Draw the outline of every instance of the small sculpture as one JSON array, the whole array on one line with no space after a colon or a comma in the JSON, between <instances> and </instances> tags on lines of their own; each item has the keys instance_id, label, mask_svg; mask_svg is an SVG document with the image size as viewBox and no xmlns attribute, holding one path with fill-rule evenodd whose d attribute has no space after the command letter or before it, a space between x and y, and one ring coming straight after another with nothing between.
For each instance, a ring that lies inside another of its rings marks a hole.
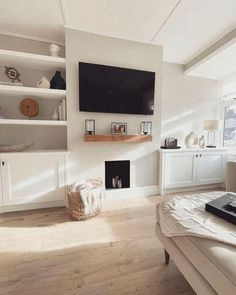
<instances>
[{"instance_id":1,"label":"small sculpture","mask_svg":"<svg viewBox=\"0 0 236 295\"><path fill-rule=\"evenodd\" d=\"M61 73L60 71L56 71L55 75L53 77L50 82L50 88L53 89L60 89L64 90L66 89L66 85L65 80L61 77Z\"/></svg>"},{"instance_id":2,"label":"small sculpture","mask_svg":"<svg viewBox=\"0 0 236 295\"><path fill-rule=\"evenodd\" d=\"M49 89L50 87L50 83L46 77L45 79L44 75L40 80L39 82L38 80L37 87L40 88L44 88Z\"/></svg>"},{"instance_id":3,"label":"small sculpture","mask_svg":"<svg viewBox=\"0 0 236 295\"><path fill-rule=\"evenodd\" d=\"M21 74L13 67L9 67L5 66L5 72L4 72L6 76L10 79L13 84L16 80L20 82L21 81L20 78Z\"/></svg>"},{"instance_id":4,"label":"small sculpture","mask_svg":"<svg viewBox=\"0 0 236 295\"><path fill-rule=\"evenodd\" d=\"M61 51L61 47L55 44L50 44L49 48L49 52L51 56L58 57L60 56Z\"/></svg>"},{"instance_id":5,"label":"small sculpture","mask_svg":"<svg viewBox=\"0 0 236 295\"><path fill-rule=\"evenodd\" d=\"M199 147L201 148L205 148L205 140L204 135L202 135L199 140Z\"/></svg>"},{"instance_id":6,"label":"small sculpture","mask_svg":"<svg viewBox=\"0 0 236 295\"><path fill-rule=\"evenodd\" d=\"M57 109L55 109L51 118L53 119L51 120L59 120L59 115Z\"/></svg>"},{"instance_id":7,"label":"small sculpture","mask_svg":"<svg viewBox=\"0 0 236 295\"><path fill-rule=\"evenodd\" d=\"M193 133L195 132L191 132L186 136L185 140L185 144L187 148L191 148L195 147L198 143L198 137Z\"/></svg>"}]
</instances>

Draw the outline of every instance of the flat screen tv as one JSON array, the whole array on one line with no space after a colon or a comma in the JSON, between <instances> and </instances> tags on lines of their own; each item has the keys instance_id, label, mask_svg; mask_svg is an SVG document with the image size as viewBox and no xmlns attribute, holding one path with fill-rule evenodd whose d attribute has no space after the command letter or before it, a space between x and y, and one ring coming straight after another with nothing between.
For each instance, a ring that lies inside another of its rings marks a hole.
<instances>
[{"instance_id":1,"label":"flat screen tv","mask_svg":"<svg viewBox=\"0 0 236 295\"><path fill-rule=\"evenodd\" d=\"M154 99L155 77L155 72L146 71L110 66L79 62L79 101L80 111L89 112L117 113L130 114L136 114L153 115L154 111Z\"/></svg>"}]
</instances>

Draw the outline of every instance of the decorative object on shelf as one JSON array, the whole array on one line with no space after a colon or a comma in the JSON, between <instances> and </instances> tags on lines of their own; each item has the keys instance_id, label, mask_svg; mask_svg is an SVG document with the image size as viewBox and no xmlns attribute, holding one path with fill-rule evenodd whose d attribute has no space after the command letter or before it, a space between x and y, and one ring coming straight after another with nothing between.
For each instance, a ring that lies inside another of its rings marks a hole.
<instances>
[{"instance_id":1,"label":"decorative object on shelf","mask_svg":"<svg viewBox=\"0 0 236 295\"><path fill-rule=\"evenodd\" d=\"M51 56L58 57L60 56L62 50L61 47L56 44L50 44L49 48L49 52Z\"/></svg>"},{"instance_id":2,"label":"decorative object on shelf","mask_svg":"<svg viewBox=\"0 0 236 295\"><path fill-rule=\"evenodd\" d=\"M27 144L10 145L0 145L0 152L20 152L25 150L33 146L34 144L34 142Z\"/></svg>"},{"instance_id":3,"label":"decorative object on shelf","mask_svg":"<svg viewBox=\"0 0 236 295\"><path fill-rule=\"evenodd\" d=\"M150 121L144 121L140 123L140 134L143 135L151 135L152 131L152 122Z\"/></svg>"},{"instance_id":4,"label":"decorative object on shelf","mask_svg":"<svg viewBox=\"0 0 236 295\"><path fill-rule=\"evenodd\" d=\"M95 133L95 120L93 119L86 119L85 122L85 134L88 135L94 135Z\"/></svg>"},{"instance_id":5,"label":"decorative object on shelf","mask_svg":"<svg viewBox=\"0 0 236 295\"><path fill-rule=\"evenodd\" d=\"M5 66L5 72L4 72L6 76L10 79L13 84L16 80L20 82L21 81L20 78L21 75L16 68L12 67L9 67Z\"/></svg>"},{"instance_id":6,"label":"decorative object on shelf","mask_svg":"<svg viewBox=\"0 0 236 295\"><path fill-rule=\"evenodd\" d=\"M112 187L115 188L122 188L122 179L118 176L114 177L112 179Z\"/></svg>"},{"instance_id":7,"label":"decorative object on shelf","mask_svg":"<svg viewBox=\"0 0 236 295\"><path fill-rule=\"evenodd\" d=\"M202 135L199 140L199 147L201 148L205 148L205 140L204 135Z\"/></svg>"},{"instance_id":8,"label":"decorative object on shelf","mask_svg":"<svg viewBox=\"0 0 236 295\"><path fill-rule=\"evenodd\" d=\"M191 132L186 136L185 140L185 144L187 148L191 148L196 147L196 146L198 143L198 138L195 134L194 132Z\"/></svg>"},{"instance_id":9,"label":"decorative object on shelf","mask_svg":"<svg viewBox=\"0 0 236 295\"><path fill-rule=\"evenodd\" d=\"M32 117L34 117L38 115L39 111L39 106L37 101L31 98L25 98L20 102L19 107L21 113L30 119Z\"/></svg>"},{"instance_id":10,"label":"decorative object on shelf","mask_svg":"<svg viewBox=\"0 0 236 295\"><path fill-rule=\"evenodd\" d=\"M203 123L203 129L207 131L208 132L207 145L206 147L209 148L216 148L216 142L215 144L216 138L215 140L216 131L217 131L221 130L222 126L222 121L220 120L205 120Z\"/></svg>"},{"instance_id":11,"label":"decorative object on shelf","mask_svg":"<svg viewBox=\"0 0 236 295\"><path fill-rule=\"evenodd\" d=\"M126 135L127 133L127 123L121 122L112 122L111 125L111 131L112 135Z\"/></svg>"},{"instance_id":12,"label":"decorative object on shelf","mask_svg":"<svg viewBox=\"0 0 236 295\"><path fill-rule=\"evenodd\" d=\"M66 84L64 79L62 78L61 73L60 71L56 71L55 75L52 78L50 82L50 89L60 89L65 90L66 88Z\"/></svg>"},{"instance_id":13,"label":"decorative object on shelf","mask_svg":"<svg viewBox=\"0 0 236 295\"><path fill-rule=\"evenodd\" d=\"M117 183L118 187L118 188L122 188L122 179L118 179Z\"/></svg>"},{"instance_id":14,"label":"decorative object on shelf","mask_svg":"<svg viewBox=\"0 0 236 295\"><path fill-rule=\"evenodd\" d=\"M59 120L61 121L65 121L66 119L66 103L65 99L63 99L61 104L59 104L58 109Z\"/></svg>"},{"instance_id":15,"label":"decorative object on shelf","mask_svg":"<svg viewBox=\"0 0 236 295\"><path fill-rule=\"evenodd\" d=\"M57 121L55 120L59 120L59 116L58 111L59 110L55 109L51 118L51 119Z\"/></svg>"},{"instance_id":16,"label":"decorative object on shelf","mask_svg":"<svg viewBox=\"0 0 236 295\"><path fill-rule=\"evenodd\" d=\"M162 149L177 149L182 148L176 144L178 144L178 140L176 138L168 137L170 138L166 138L164 142L164 146L161 146Z\"/></svg>"},{"instance_id":17,"label":"decorative object on shelf","mask_svg":"<svg viewBox=\"0 0 236 295\"><path fill-rule=\"evenodd\" d=\"M72 219L80 221L86 220L97 215L100 211L102 206L103 194L103 183L101 178L96 179L89 179L78 184L74 183L66 187L68 202L68 208Z\"/></svg>"},{"instance_id":18,"label":"decorative object on shelf","mask_svg":"<svg viewBox=\"0 0 236 295\"><path fill-rule=\"evenodd\" d=\"M50 83L47 78L43 76L38 82L37 85L38 88L42 88L49 89L50 87Z\"/></svg>"}]
</instances>

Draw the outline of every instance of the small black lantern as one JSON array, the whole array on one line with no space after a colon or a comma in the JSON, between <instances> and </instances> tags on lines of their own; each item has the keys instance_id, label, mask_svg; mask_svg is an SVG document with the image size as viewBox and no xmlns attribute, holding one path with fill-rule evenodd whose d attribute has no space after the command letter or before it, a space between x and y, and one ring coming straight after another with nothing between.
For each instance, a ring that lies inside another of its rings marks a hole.
<instances>
[{"instance_id":1,"label":"small black lantern","mask_svg":"<svg viewBox=\"0 0 236 295\"><path fill-rule=\"evenodd\" d=\"M86 119L85 122L85 134L88 135L94 135L95 133L95 120L93 119Z\"/></svg>"},{"instance_id":2,"label":"small black lantern","mask_svg":"<svg viewBox=\"0 0 236 295\"><path fill-rule=\"evenodd\" d=\"M150 121L144 121L140 123L140 134L143 135L151 135L152 131L152 122Z\"/></svg>"}]
</instances>

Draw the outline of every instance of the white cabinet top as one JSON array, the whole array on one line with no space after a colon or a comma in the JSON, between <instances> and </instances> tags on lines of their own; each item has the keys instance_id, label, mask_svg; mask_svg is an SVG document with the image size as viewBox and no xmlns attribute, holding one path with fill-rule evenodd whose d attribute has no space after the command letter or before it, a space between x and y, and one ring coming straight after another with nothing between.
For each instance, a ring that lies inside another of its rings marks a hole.
<instances>
[{"instance_id":1,"label":"white cabinet top","mask_svg":"<svg viewBox=\"0 0 236 295\"><path fill-rule=\"evenodd\" d=\"M0 157L5 155L9 156L11 155L15 155L17 154L20 158L20 156L29 155L47 154L68 154L69 152L68 150L58 149L52 149L36 150L30 149L32 150L27 150L19 152L0 152Z\"/></svg>"},{"instance_id":2,"label":"white cabinet top","mask_svg":"<svg viewBox=\"0 0 236 295\"><path fill-rule=\"evenodd\" d=\"M218 147L216 148L203 148L205 149L199 148L188 148L172 149L160 149L160 152L163 153L173 153L190 152L212 152L216 151L216 152L220 151L225 152L227 151L227 149L223 147Z\"/></svg>"}]
</instances>

